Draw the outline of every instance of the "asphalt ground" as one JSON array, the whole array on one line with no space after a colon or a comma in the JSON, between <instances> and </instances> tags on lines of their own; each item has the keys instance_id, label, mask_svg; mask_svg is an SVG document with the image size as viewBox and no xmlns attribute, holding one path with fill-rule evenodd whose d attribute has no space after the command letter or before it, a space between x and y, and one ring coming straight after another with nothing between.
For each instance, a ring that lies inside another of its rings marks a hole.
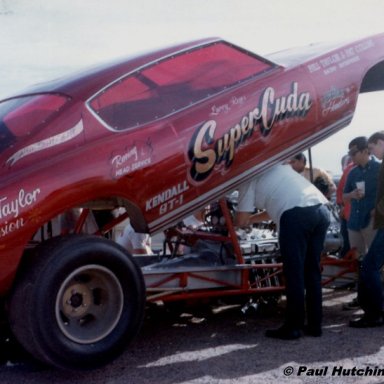
<instances>
[{"instance_id":1,"label":"asphalt ground","mask_svg":"<svg viewBox=\"0 0 384 384\"><path fill-rule=\"evenodd\" d=\"M323 294L324 300L324 328L322 338L305 337L292 341L284 341L269 339L264 336L265 330L279 326L283 319L285 301L283 296L277 304L264 304L257 307L251 306L243 313L245 298L207 302L175 304L171 306L157 306L149 307L139 336L116 361L106 366L92 371L68 372L40 365L28 356L12 341L3 337L0 347L0 384L53 383L134 384L231 383L384 383L384 327L365 329L353 329L347 326L350 318L357 315L362 311L344 311L342 305L356 296L354 291L335 289L325 289Z\"/></svg>"}]
</instances>

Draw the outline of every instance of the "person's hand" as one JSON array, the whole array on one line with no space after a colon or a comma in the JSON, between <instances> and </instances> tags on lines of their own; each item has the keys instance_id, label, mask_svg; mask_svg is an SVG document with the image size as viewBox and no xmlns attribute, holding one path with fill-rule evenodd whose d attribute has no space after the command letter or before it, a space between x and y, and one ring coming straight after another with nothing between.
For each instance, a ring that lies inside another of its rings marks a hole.
<instances>
[{"instance_id":1,"label":"person's hand","mask_svg":"<svg viewBox=\"0 0 384 384\"><path fill-rule=\"evenodd\" d=\"M345 207L341 205L340 207L339 205L339 217L340 219L344 219L346 218L345 215Z\"/></svg>"},{"instance_id":2,"label":"person's hand","mask_svg":"<svg viewBox=\"0 0 384 384\"><path fill-rule=\"evenodd\" d=\"M364 197L364 193L359 189L358 188L354 189L351 193L350 191L350 198L353 199L359 200L363 198Z\"/></svg>"}]
</instances>

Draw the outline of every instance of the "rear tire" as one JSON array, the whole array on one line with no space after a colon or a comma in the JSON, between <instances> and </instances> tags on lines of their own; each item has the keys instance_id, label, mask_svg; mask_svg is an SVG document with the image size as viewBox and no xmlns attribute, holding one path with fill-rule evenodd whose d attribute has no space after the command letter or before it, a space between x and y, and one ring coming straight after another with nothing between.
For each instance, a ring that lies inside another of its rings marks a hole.
<instances>
[{"instance_id":1,"label":"rear tire","mask_svg":"<svg viewBox=\"0 0 384 384\"><path fill-rule=\"evenodd\" d=\"M85 235L73 235L53 239L36 248L34 254L24 260L9 301L9 320L11 329L17 339L24 348L42 362L61 368L70 369L91 369L105 364L117 357L138 332L142 322L145 304L145 286L141 271L132 258L123 248L104 238Z\"/></svg>"}]
</instances>

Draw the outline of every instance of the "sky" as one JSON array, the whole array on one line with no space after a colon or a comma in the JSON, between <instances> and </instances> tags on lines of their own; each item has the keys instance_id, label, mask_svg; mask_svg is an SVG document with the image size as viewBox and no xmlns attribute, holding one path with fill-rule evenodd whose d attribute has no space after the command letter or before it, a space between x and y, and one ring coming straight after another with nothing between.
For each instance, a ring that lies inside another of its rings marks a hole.
<instances>
[{"instance_id":1,"label":"sky","mask_svg":"<svg viewBox=\"0 0 384 384\"><path fill-rule=\"evenodd\" d=\"M336 41L362 37L383 32L384 0L173 0L0 0L0 99L14 94L28 86L58 77L89 66L160 47L201 38L217 36L262 55L288 48L324 41ZM381 111L384 105L384 93L360 95L355 116L351 125L313 148L312 153L314 165L329 170L336 175L341 173L340 159L346 153L349 143L354 137L363 135L368 136L377 130L384 130L384 115Z\"/></svg>"}]
</instances>

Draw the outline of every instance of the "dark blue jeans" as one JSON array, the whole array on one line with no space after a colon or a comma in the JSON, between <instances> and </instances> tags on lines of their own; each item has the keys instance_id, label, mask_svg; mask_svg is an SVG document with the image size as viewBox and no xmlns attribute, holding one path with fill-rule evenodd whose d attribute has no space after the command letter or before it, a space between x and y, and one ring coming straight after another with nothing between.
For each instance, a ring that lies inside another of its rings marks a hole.
<instances>
[{"instance_id":1,"label":"dark blue jeans","mask_svg":"<svg viewBox=\"0 0 384 384\"><path fill-rule=\"evenodd\" d=\"M381 279L381 269L384 264L384 228L379 228L369 249L361 264L360 269L358 291L358 296L359 302L366 315L373 318L380 317L382 316L383 299L383 291Z\"/></svg>"},{"instance_id":2,"label":"dark blue jeans","mask_svg":"<svg viewBox=\"0 0 384 384\"><path fill-rule=\"evenodd\" d=\"M329 209L324 205L319 205L308 207L298 207L285 211L280 219L279 240L283 264L283 268L285 279L287 304L285 324L290 327L295 329L299 329L303 328L305 320L305 307L307 312L308 327L321 327L322 317L322 293L320 259L323 248L327 229L330 223L330 216Z\"/></svg>"}]
</instances>

